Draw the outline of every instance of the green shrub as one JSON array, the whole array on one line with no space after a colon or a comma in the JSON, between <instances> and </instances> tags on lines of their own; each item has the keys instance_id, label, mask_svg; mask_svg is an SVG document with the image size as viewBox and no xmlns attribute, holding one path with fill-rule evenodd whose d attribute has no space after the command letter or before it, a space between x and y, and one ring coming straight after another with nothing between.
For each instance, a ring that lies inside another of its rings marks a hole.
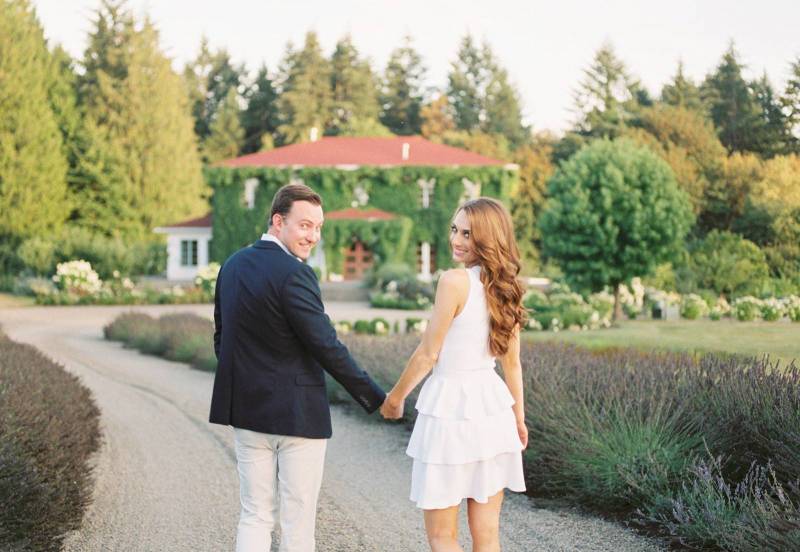
<instances>
[{"instance_id":1,"label":"green shrub","mask_svg":"<svg viewBox=\"0 0 800 552\"><path fill-rule=\"evenodd\" d=\"M109 340L120 341L126 344L131 345L135 337L141 333L143 329L156 323L156 319L144 313L131 311L119 315L111 322L103 328L105 338Z\"/></svg>"},{"instance_id":2,"label":"green shrub","mask_svg":"<svg viewBox=\"0 0 800 552\"><path fill-rule=\"evenodd\" d=\"M403 264L385 264L367 277L365 283L374 290L370 294L370 302L373 307L380 308L390 308L411 310L416 309L425 309L431 306L434 293L432 284L420 281L410 266Z\"/></svg>"},{"instance_id":3,"label":"green shrub","mask_svg":"<svg viewBox=\"0 0 800 552\"><path fill-rule=\"evenodd\" d=\"M712 289L719 294L724 294L728 297L739 295L760 293L768 279L769 269L764 253L756 244L735 234L713 230L704 239L690 245L691 254L688 266L700 287Z\"/></svg>"},{"instance_id":4,"label":"green shrub","mask_svg":"<svg viewBox=\"0 0 800 552\"><path fill-rule=\"evenodd\" d=\"M752 321L759 317L761 313L761 301L751 296L746 296L735 299L731 306L731 312L736 319L740 321Z\"/></svg>"},{"instance_id":5,"label":"green shrub","mask_svg":"<svg viewBox=\"0 0 800 552\"><path fill-rule=\"evenodd\" d=\"M104 328L105 339L123 341L127 345L137 349L144 353L162 356L170 360L187 363L200 370L216 371L217 361L213 346L213 324L210 320L194 314L184 313L164 314L158 320L143 313L130 312L121 314Z\"/></svg>"},{"instance_id":6,"label":"green shrub","mask_svg":"<svg viewBox=\"0 0 800 552\"><path fill-rule=\"evenodd\" d=\"M700 295L694 294L688 294L683 296L680 308L680 314L682 318L693 320L705 315L709 312L708 304L706 302Z\"/></svg>"},{"instance_id":7,"label":"green shrub","mask_svg":"<svg viewBox=\"0 0 800 552\"><path fill-rule=\"evenodd\" d=\"M373 329L372 324L367 320L360 319L356 320L353 326L353 331L358 334L373 334Z\"/></svg>"},{"instance_id":8,"label":"green shrub","mask_svg":"<svg viewBox=\"0 0 800 552\"><path fill-rule=\"evenodd\" d=\"M92 488L88 460L100 443L99 412L88 390L72 375L31 346L15 343L0 334L0 505L0 550L60 550L66 532L80 528L83 513L91 500Z\"/></svg>"},{"instance_id":9,"label":"green shrub","mask_svg":"<svg viewBox=\"0 0 800 552\"><path fill-rule=\"evenodd\" d=\"M20 260L25 266L38 275L51 275L55 266L55 245L53 241L38 237L34 237L26 240L21 244L17 254Z\"/></svg>"}]
</instances>

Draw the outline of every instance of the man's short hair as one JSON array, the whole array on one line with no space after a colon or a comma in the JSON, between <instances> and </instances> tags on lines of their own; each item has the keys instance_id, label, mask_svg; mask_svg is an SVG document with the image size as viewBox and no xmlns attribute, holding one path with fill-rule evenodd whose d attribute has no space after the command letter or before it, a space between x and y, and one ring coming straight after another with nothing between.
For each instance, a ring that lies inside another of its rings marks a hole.
<instances>
[{"instance_id":1,"label":"man's short hair","mask_svg":"<svg viewBox=\"0 0 800 552\"><path fill-rule=\"evenodd\" d=\"M307 201L315 205L322 206L322 200L320 196L309 187L304 184L294 183L282 186L276 193L273 198L270 214L268 222L268 226L272 226L272 221L275 214L280 214L282 217L288 215L294 202L299 201Z\"/></svg>"}]
</instances>

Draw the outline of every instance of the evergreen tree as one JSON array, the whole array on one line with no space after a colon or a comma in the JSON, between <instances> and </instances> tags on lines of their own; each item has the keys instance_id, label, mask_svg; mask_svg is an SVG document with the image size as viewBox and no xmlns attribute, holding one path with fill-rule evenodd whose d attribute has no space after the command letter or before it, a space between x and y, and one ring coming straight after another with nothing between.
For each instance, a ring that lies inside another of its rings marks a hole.
<instances>
[{"instance_id":1,"label":"evergreen tree","mask_svg":"<svg viewBox=\"0 0 800 552\"><path fill-rule=\"evenodd\" d=\"M529 130L522 124L521 104L518 91L510 84L507 71L502 67L487 42L479 50L469 34L463 40L456 60L449 75L448 97L453 109L457 128L471 133L478 132L501 135L515 147L520 145L529 139Z\"/></svg>"},{"instance_id":2,"label":"evergreen tree","mask_svg":"<svg viewBox=\"0 0 800 552\"><path fill-rule=\"evenodd\" d=\"M447 96L454 114L454 120L457 128L463 130L479 130L486 116L484 103L485 90L489 77L489 70L485 63L483 53L474 42L472 36L467 34L462 40L456 59L453 63L448 78Z\"/></svg>"},{"instance_id":3,"label":"evergreen tree","mask_svg":"<svg viewBox=\"0 0 800 552\"><path fill-rule=\"evenodd\" d=\"M706 103L720 139L729 152L740 151L755 151L753 140L755 135L754 128L759 123L759 108L750 87L742 75L743 67L732 43L715 71L708 75L701 88Z\"/></svg>"},{"instance_id":4,"label":"evergreen tree","mask_svg":"<svg viewBox=\"0 0 800 552\"><path fill-rule=\"evenodd\" d=\"M625 65L617 56L611 44L606 43L597 52L590 67L584 71L584 78L574 96L576 111L578 115L577 130L581 135L595 137L617 137L622 129L630 123L638 109L638 100L642 99L640 83L629 74Z\"/></svg>"},{"instance_id":5,"label":"evergreen tree","mask_svg":"<svg viewBox=\"0 0 800 552\"><path fill-rule=\"evenodd\" d=\"M368 61L360 58L350 36L347 35L338 41L331 59L331 68L330 79L332 96L331 113L328 123L327 133L334 135L356 135L365 130L378 129L379 121L378 83Z\"/></svg>"},{"instance_id":6,"label":"evergreen tree","mask_svg":"<svg viewBox=\"0 0 800 552\"><path fill-rule=\"evenodd\" d=\"M327 125L331 113L332 96L330 87L323 84L330 82L330 65L322 53L316 33L308 32L303 49L295 52L290 42L281 66L279 110L281 121L278 129L282 143L292 143L310 140L312 129L316 129L317 136L321 136Z\"/></svg>"},{"instance_id":7,"label":"evergreen tree","mask_svg":"<svg viewBox=\"0 0 800 552\"><path fill-rule=\"evenodd\" d=\"M148 19L138 29L131 15L118 4L105 2L98 12L96 28L90 35L85 62L87 70L82 81L81 91L86 110L86 142L82 173L88 178L75 193L84 199L75 217L80 224L90 226L107 234L120 234L139 239L148 239L154 226L199 213L206 209L205 192L185 88L171 68L170 61L159 51L157 31Z\"/></svg>"},{"instance_id":8,"label":"evergreen tree","mask_svg":"<svg viewBox=\"0 0 800 552\"><path fill-rule=\"evenodd\" d=\"M208 40L204 37L201 41L200 51L195 59L185 67L183 77L189 92L192 114L195 120L195 132L201 142L207 138L211 132L211 126L222 103L224 103L230 89L234 89L238 93L239 89L243 84L243 79L246 72L244 65L234 65L228 52L224 49L220 49L215 52L210 51Z\"/></svg>"},{"instance_id":9,"label":"evergreen tree","mask_svg":"<svg viewBox=\"0 0 800 552\"><path fill-rule=\"evenodd\" d=\"M28 0L1 0L0 5L0 105L2 109L0 120L0 239L4 246L0 252L0 268L6 268L16 243L25 237L50 235L59 228L68 214L69 206L66 200L66 175L67 167L58 117L53 110L50 93L57 78L56 64L51 60L41 27Z\"/></svg>"},{"instance_id":10,"label":"evergreen tree","mask_svg":"<svg viewBox=\"0 0 800 552\"><path fill-rule=\"evenodd\" d=\"M217 108L215 119L211 122L210 134L203 144L203 159L208 163L213 163L217 161L236 157L239 153L239 144L244 140L244 130L239 123L239 109L236 89L230 88L224 102Z\"/></svg>"},{"instance_id":11,"label":"evergreen tree","mask_svg":"<svg viewBox=\"0 0 800 552\"><path fill-rule=\"evenodd\" d=\"M679 60L677 70L671 81L663 86L661 94L661 101L669 105L703 113L705 112L705 107L702 101L699 87L689 78L684 73L684 65L682 60Z\"/></svg>"},{"instance_id":12,"label":"evergreen tree","mask_svg":"<svg viewBox=\"0 0 800 552\"><path fill-rule=\"evenodd\" d=\"M277 96L273 83L269 76L266 66L261 66L254 81L248 88L245 94L245 99L247 103L247 107L241 115L242 126L244 130L244 143L242 147L242 153L252 153L262 149L265 139L271 143L278 125Z\"/></svg>"},{"instance_id":13,"label":"evergreen tree","mask_svg":"<svg viewBox=\"0 0 800 552\"><path fill-rule=\"evenodd\" d=\"M759 116L753 125L754 135L750 137L753 151L765 158L770 158L780 154L790 153L792 145L792 140L790 126L788 119L782 108L781 101L775 92L765 73L761 79L751 84L751 89L759 110Z\"/></svg>"},{"instance_id":14,"label":"evergreen tree","mask_svg":"<svg viewBox=\"0 0 800 552\"><path fill-rule=\"evenodd\" d=\"M790 74L787 80L785 91L781 98L781 102L786 118L786 123L789 130L790 150L796 153L800 153L800 57L790 65Z\"/></svg>"},{"instance_id":15,"label":"evergreen tree","mask_svg":"<svg viewBox=\"0 0 800 552\"><path fill-rule=\"evenodd\" d=\"M530 140L530 130L522 123L521 102L517 90L509 83L507 71L493 63L492 77L487 87L486 104L486 121L484 128L486 133L503 135L513 147L517 147Z\"/></svg>"},{"instance_id":16,"label":"evergreen tree","mask_svg":"<svg viewBox=\"0 0 800 552\"><path fill-rule=\"evenodd\" d=\"M405 36L403 46L394 50L391 54L384 73L380 99L381 107L381 116L380 121L393 133L401 135L412 135L420 133L422 123L421 110L423 102L423 83L426 71L420 55L412 46L411 36Z\"/></svg>"}]
</instances>

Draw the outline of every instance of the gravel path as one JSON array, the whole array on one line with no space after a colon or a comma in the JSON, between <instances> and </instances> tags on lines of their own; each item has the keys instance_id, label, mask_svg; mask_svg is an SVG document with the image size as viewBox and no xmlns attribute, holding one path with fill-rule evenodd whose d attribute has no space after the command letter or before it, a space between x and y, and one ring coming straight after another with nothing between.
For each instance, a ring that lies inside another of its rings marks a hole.
<instances>
[{"instance_id":1,"label":"gravel path","mask_svg":"<svg viewBox=\"0 0 800 552\"><path fill-rule=\"evenodd\" d=\"M92 391L101 411L101 428L105 439L95 459L93 500L81 529L69 536L65 549L69 551L219 551L232 549L238 512L238 485L230 429L206 423L213 376L176 363L136 353L102 339L101 327L128 307L51 307L0 310L0 323L12 339L33 344L79 376ZM334 436L329 445L319 510L317 536L319 552L420 552L426 550L421 514L408 499L411 462L404 454L408 433L405 428L379 422L353 407L333 407ZM542 509L524 495L507 493L501 528L504 552L573 551L664 551L661 545L612 523L573 512ZM358 305L332 304L327 307L334 320L377 316ZM180 311L211 315L209 306L136 307L152 314ZM466 525L462 511L462 542L468 546Z\"/></svg>"}]
</instances>

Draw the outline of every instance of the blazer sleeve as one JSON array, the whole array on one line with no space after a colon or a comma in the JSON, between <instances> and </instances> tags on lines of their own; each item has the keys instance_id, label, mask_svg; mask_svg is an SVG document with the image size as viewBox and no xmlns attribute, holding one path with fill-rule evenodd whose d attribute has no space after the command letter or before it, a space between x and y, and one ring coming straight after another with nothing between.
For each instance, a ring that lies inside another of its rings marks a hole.
<instances>
[{"instance_id":1,"label":"blazer sleeve","mask_svg":"<svg viewBox=\"0 0 800 552\"><path fill-rule=\"evenodd\" d=\"M214 300L214 347L215 355L218 361L220 356L220 348L222 332L222 316L220 308L220 292L221 270L216 280Z\"/></svg>"},{"instance_id":2,"label":"blazer sleeve","mask_svg":"<svg viewBox=\"0 0 800 552\"><path fill-rule=\"evenodd\" d=\"M332 377L338 381L347 391L366 411L371 413L379 408L385 399L385 393L355 361L345 346L339 341L329 318L324 311L319 286L313 270L308 265L303 265L289 276L283 286L281 295L286 318L300 340L308 349L312 355Z\"/></svg>"}]
</instances>

